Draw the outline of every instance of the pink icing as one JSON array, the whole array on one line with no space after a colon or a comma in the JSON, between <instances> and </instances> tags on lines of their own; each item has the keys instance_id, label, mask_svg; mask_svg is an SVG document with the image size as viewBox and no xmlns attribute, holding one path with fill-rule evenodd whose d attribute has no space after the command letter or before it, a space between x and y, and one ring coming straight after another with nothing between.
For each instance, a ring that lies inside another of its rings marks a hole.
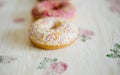
<instances>
[{"instance_id":1,"label":"pink icing","mask_svg":"<svg viewBox=\"0 0 120 75\"><path fill-rule=\"evenodd\" d=\"M41 18L48 17L58 17L68 19L74 16L75 14L75 9L69 2L65 1L44 1L39 3L33 8L32 13L34 17L37 17Z\"/></svg>"}]
</instances>

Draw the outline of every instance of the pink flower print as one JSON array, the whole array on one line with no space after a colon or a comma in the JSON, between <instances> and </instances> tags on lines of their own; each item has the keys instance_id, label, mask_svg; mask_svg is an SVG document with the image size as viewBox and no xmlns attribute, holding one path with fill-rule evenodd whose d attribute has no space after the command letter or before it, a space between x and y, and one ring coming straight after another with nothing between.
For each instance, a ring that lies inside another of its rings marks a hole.
<instances>
[{"instance_id":1,"label":"pink flower print","mask_svg":"<svg viewBox=\"0 0 120 75\"><path fill-rule=\"evenodd\" d=\"M26 20L23 18L18 18L20 17L14 19L15 24L16 23L24 22Z\"/></svg>"},{"instance_id":2,"label":"pink flower print","mask_svg":"<svg viewBox=\"0 0 120 75\"><path fill-rule=\"evenodd\" d=\"M120 0L109 0L110 4L110 10L112 11L120 14Z\"/></svg>"},{"instance_id":3,"label":"pink flower print","mask_svg":"<svg viewBox=\"0 0 120 75\"><path fill-rule=\"evenodd\" d=\"M93 34L94 33L88 30L86 30L83 32L83 36L92 36Z\"/></svg>"},{"instance_id":4,"label":"pink flower print","mask_svg":"<svg viewBox=\"0 0 120 75\"><path fill-rule=\"evenodd\" d=\"M81 36L81 39L84 43L87 39L91 39L91 37L95 34L93 32L89 30L79 29L79 34L78 34L80 38Z\"/></svg>"},{"instance_id":5,"label":"pink flower print","mask_svg":"<svg viewBox=\"0 0 120 75\"><path fill-rule=\"evenodd\" d=\"M1 7L5 4L3 2L0 2L0 7Z\"/></svg>"},{"instance_id":6,"label":"pink flower print","mask_svg":"<svg viewBox=\"0 0 120 75\"><path fill-rule=\"evenodd\" d=\"M54 63L50 65L50 71L53 72L58 73L56 74L61 74L65 71L67 70L68 65L66 63L60 62L56 62L58 63Z\"/></svg>"},{"instance_id":7,"label":"pink flower print","mask_svg":"<svg viewBox=\"0 0 120 75\"><path fill-rule=\"evenodd\" d=\"M45 57L43 61L39 63L41 64L36 68L43 70L43 71L42 75L60 75L65 71L67 70L68 66L66 63L62 62L57 62L57 58L52 59L48 58Z\"/></svg>"},{"instance_id":8,"label":"pink flower print","mask_svg":"<svg viewBox=\"0 0 120 75\"><path fill-rule=\"evenodd\" d=\"M91 31L87 30L80 30L79 32L79 36L93 36L95 34Z\"/></svg>"}]
</instances>

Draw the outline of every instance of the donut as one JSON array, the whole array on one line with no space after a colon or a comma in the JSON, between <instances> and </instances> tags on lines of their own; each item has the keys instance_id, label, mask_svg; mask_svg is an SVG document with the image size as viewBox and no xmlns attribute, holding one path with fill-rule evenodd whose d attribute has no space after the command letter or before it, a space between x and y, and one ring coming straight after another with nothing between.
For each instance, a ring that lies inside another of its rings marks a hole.
<instances>
[{"instance_id":1,"label":"donut","mask_svg":"<svg viewBox=\"0 0 120 75\"><path fill-rule=\"evenodd\" d=\"M43 18L36 21L31 25L30 24L29 31L29 38L34 45L40 48L48 50L52 50L61 48L71 45L77 38L78 34L77 29L70 24L68 23L70 22L68 22L62 18L50 17L45 17L47 18Z\"/></svg>"},{"instance_id":2,"label":"donut","mask_svg":"<svg viewBox=\"0 0 120 75\"><path fill-rule=\"evenodd\" d=\"M56 17L63 18L67 20L72 20L70 19L74 18L75 14L75 10L76 11L74 6L67 0L46 0L44 1L38 2L32 10L32 15L34 20L36 20L40 18L51 17Z\"/></svg>"}]
</instances>

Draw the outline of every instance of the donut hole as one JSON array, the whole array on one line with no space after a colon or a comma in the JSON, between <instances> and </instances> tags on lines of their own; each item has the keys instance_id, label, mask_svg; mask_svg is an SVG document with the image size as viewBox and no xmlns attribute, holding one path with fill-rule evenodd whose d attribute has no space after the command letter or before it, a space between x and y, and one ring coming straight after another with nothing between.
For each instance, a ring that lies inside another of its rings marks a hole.
<instances>
[{"instance_id":1,"label":"donut hole","mask_svg":"<svg viewBox=\"0 0 120 75\"><path fill-rule=\"evenodd\" d=\"M52 29L56 29L60 27L61 26L61 22L55 22L55 24L50 28Z\"/></svg>"},{"instance_id":2,"label":"donut hole","mask_svg":"<svg viewBox=\"0 0 120 75\"><path fill-rule=\"evenodd\" d=\"M55 10L58 10L62 8L64 6L61 4L52 8Z\"/></svg>"},{"instance_id":3,"label":"donut hole","mask_svg":"<svg viewBox=\"0 0 120 75\"><path fill-rule=\"evenodd\" d=\"M61 3L53 7L53 10L58 10L65 7L66 5L66 3Z\"/></svg>"}]
</instances>

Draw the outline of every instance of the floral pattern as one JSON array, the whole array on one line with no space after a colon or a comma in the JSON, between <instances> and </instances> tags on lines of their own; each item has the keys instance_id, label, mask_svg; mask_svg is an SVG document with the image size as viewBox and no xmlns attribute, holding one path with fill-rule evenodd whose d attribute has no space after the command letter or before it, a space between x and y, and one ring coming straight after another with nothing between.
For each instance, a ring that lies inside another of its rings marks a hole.
<instances>
[{"instance_id":1,"label":"floral pattern","mask_svg":"<svg viewBox=\"0 0 120 75\"><path fill-rule=\"evenodd\" d=\"M79 32L78 36L80 37L81 41L85 42L87 40L91 39L94 34L92 31L79 28Z\"/></svg>"},{"instance_id":2,"label":"floral pattern","mask_svg":"<svg viewBox=\"0 0 120 75\"><path fill-rule=\"evenodd\" d=\"M41 70L43 70L43 74L41 75L60 75L65 71L67 70L68 66L66 63L62 62L58 62L58 60L56 58L52 59L46 58L46 56L42 62L40 62L40 64L37 68Z\"/></svg>"},{"instance_id":3,"label":"floral pattern","mask_svg":"<svg viewBox=\"0 0 120 75\"><path fill-rule=\"evenodd\" d=\"M4 3L4 1L0 1L0 7L4 6L5 1Z\"/></svg>"},{"instance_id":4,"label":"floral pattern","mask_svg":"<svg viewBox=\"0 0 120 75\"><path fill-rule=\"evenodd\" d=\"M16 23L24 22L26 20L23 18L18 18L20 17L14 19L15 24Z\"/></svg>"},{"instance_id":5,"label":"floral pattern","mask_svg":"<svg viewBox=\"0 0 120 75\"><path fill-rule=\"evenodd\" d=\"M0 7L4 6L3 5L2 1L1 3L0 1Z\"/></svg>"},{"instance_id":6,"label":"floral pattern","mask_svg":"<svg viewBox=\"0 0 120 75\"><path fill-rule=\"evenodd\" d=\"M112 58L120 58L120 44L117 43L115 44L113 49L111 49L109 50L113 53L110 54L107 54L107 57Z\"/></svg>"},{"instance_id":7,"label":"floral pattern","mask_svg":"<svg viewBox=\"0 0 120 75\"><path fill-rule=\"evenodd\" d=\"M12 57L6 56L0 56L0 63L4 63L7 64L12 62L13 61L17 59Z\"/></svg>"},{"instance_id":8,"label":"floral pattern","mask_svg":"<svg viewBox=\"0 0 120 75\"><path fill-rule=\"evenodd\" d=\"M110 4L110 10L116 13L120 14L120 0L107 0Z\"/></svg>"}]
</instances>

